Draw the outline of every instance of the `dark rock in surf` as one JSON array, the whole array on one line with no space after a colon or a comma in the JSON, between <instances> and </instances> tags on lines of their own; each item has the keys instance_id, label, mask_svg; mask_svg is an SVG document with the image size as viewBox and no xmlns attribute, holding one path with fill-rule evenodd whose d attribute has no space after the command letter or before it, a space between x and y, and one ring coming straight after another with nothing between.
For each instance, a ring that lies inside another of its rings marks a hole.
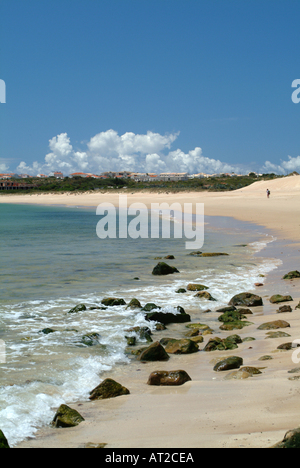
<instances>
[{"instance_id":1,"label":"dark rock in surf","mask_svg":"<svg viewBox=\"0 0 300 468\"><path fill-rule=\"evenodd\" d=\"M172 323L186 323L191 321L191 319L190 315L186 313L182 307L178 306L177 309L179 313L175 314L168 312L169 313L159 312L161 311L147 313L145 317L147 321L154 321L159 322L165 325Z\"/></svg>"},{"instance_id":2,"label":"dark rock in surf","mask_svg":"<svg viewBox=\"0 0 300 468\"><path fill-rule=\"evenodd\" d=\"M71 314L78 313L82 311L86 311L87 309L85 305L84 304L80 304L71 309L68 313Z\"/></svg>"},{"instance_id":3,"label":"dark rock in surf","mask_svg":"<svg viewBox=\"0 0 300 468\"><path fill-rule=\"evenodd\" d=\"M188 283L187 290L189 291L193 291L197 292L206 290L210 289L208 287L201 284L196 284L190 283L189 285Z\"/></svg>"},{"instance_id":4,"label":"dark rock in surf","mask_svg":"<svg viewBox=\"0 0 300 468\"><path fill-rule=\"evenodd\" d=\"M126 309L136 309L140 308L140 309L142 308L141 304L139 300L135 298L133 298L128 305Z\"/></svg>"},{"instance_id":5,"label":"dark rock in surf","mask_svg":"<svg viewBox=\"0 0 300 468\"><path fill-rule=\"evenodd\" d=\"M126 305L126 301L125 303L124 299L119 298L115 298L109 297L111 298L106 298L101 301L102 304L106 306L110 306L110 307Z\"/></svg>"},{"instance_id":6,"label":"dark rock in surf","mask_svg":"<svg viewBox=\"0 0 300 468\"><path fill-rule=\"evenodd\" d=\"M168 275L176 273L179 273L178 269L174 267L172 267L167 264L163 262L159 262L154 269L153 268L152 274L157 276Z\"/></svg>"}]
</instances>

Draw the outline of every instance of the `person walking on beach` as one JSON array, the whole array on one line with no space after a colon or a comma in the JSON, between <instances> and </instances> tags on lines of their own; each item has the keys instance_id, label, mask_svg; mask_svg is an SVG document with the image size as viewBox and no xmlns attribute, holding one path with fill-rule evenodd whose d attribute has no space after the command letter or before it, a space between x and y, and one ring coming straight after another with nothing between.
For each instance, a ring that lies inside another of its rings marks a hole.
<instances>
[{"instance_id":1,"label":"person walking on beach","mask_svg":"<svg viewBox=\"0 0 300 468\"><path fill-rule=\"evenodd\" d=\"M267 189L267 198L270 198L270 191L271 190Z\"/></svg>"}]
</instances>

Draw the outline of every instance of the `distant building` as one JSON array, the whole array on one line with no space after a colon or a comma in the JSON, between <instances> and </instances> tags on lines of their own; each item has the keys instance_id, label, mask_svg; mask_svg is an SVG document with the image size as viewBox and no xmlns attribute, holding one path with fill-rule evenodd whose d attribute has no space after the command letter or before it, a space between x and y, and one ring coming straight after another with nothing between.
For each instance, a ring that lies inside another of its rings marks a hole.
<instances>
[{"instance_id":1,"label":"distant building","mask_svg":"<svg viewBox=\"0 0 300 468\"><path fill-rule=\"evenodd\" d=\"M63 179L64 177L64 176L62 172L51 172L49 175L49 177L54 177L58 179Z\"/></svg>"},{"instance_id":2,"label":"distant building","mask_svg":"<svg viewBox=\"0 0 300 468\"><path fill-rule=\"evenodd\" d=\"M39 174L38 173L37 178L41 178L44 179L48 178L48 176L43 174Z\"/></svg>"},{"instance_id":3,"label":"distant building","mask_svg":"<svg viewBox=\"0 0 300 468\"><path fill-rule=\"evenodd\" d=\"M17 174L13 173L8 173L10 174L0 174L0 179L4 180L8 180L13 178L16 179L14 178L19 178L21 177Z\"/></svg>"},{"instance_id":4,"label":"distant building","mask_svg":"<svg viewBox=\"0 0 300 468\"><path fill-rule=\"evenodd\" d=\"M158 176L158 180L167 181L186 181L189 179L188 174L189 173L162 173Z\"/></svg>"}]
</instances>

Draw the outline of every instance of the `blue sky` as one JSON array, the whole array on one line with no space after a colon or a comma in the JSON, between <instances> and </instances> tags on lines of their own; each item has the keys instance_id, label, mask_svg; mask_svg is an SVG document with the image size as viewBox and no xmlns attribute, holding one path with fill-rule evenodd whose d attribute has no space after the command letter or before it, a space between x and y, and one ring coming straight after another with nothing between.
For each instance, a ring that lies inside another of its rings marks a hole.
<instances>
[{"instance_id":1,"label":"blue sky","mask_svg":"<svg viewBox=\"0 0 300 468\"><path fill-rule=\"evenodd\" d=\"M75 171L100 173L105 170L129 170L154 172L169 171L209 172L254 170L283 173L300 170L300 105L292 102L292 81L300 79L299 30L300 0L0 0L0 78L6 82L6 104L0 104L0 171L35 173L61 169L66 174Z\"/></svg>"}]
</instances>

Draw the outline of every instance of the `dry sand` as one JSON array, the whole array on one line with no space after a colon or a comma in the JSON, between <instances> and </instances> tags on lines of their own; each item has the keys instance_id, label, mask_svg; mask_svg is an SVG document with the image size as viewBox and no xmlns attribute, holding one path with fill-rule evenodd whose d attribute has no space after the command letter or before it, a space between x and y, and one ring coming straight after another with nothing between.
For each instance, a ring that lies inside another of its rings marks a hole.
<instances>
[{"instance_id":1,"label":"dry sand","mask_svg":"<svg viewBox=\"0 0 300 468\"><path fill-rule=\"evenodd\" d=\"M60 429L44 428L37 433L36 439L22 442L19 447L82 447L89 443L108 443L107 448L181 448L204 447L269 447L282 439L286 431L299 426L300 417L299 410L300 381L290 381L289 378L299 374L288 374L289 370L300 366L292 361L293 351L276 351L279 345L300 338L300 310L277 315L278 306L269 304L269 295L279 292L291 294L295 300L291 304L294 310L300 299L300 280L282 281L283 274L300 266L298 241L299 237L300 176L266 182L258 182L247 188L229 193L134 194L128 196L128 202L139 201L147 204L158 201L204 202L206 215L229 216L263 225L274 232L280 240L274 244L272 254L283 260L283 265L266 279L264 287L252 290L264 298L265 307L253 308L254 315L248 318L254 324L237 332L242 338L252 336L256 341L242 343L236 351L202 353L186 356L172 356L168 363L153 363L143 364L136 362L115 370L105 377L114 378L131 390L131 395L98 402L82 402L71 406L79 411L86 420L80 426L70 429ZM0 196L0 202L19 203L58 204L77 206L95 206L104 201L118 203L118 195L101 193L82 195ZM264 367L262 375L239 381L224 381L224 373L214 373L212 361L215 357L234 355L242 357L246 366ZM185 369L193 379L181 387L150 387L146 384L149 374L155 370L170 370ZM279 319L289 321L291 328L283 330L292 336L287 338L266 339L266 332L257 329L260 324ZM236 332L220 332L216 323L214 336L225 337ZM257 359L266 354L271 355L273 360L262 362ZM271 190L271 198L267 201L266 188ZM168 328L168 334L172 333L173 325ZM207 336L201 350L211 336ZM294 240L293 246L286 245Z\"/></svg>"}]
</instances>

